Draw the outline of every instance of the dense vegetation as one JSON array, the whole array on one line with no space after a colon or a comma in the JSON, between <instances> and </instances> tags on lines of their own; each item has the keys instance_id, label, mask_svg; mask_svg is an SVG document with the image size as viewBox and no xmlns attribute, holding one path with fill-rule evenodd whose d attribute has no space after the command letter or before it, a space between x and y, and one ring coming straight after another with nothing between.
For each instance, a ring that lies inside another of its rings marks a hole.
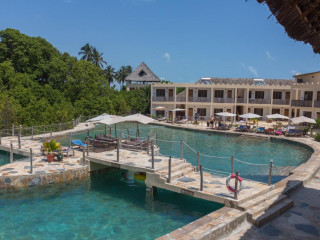
<instances>
[{"instance_id":1,"label":"dense vegetation","mask_svg":"<svg viewBox=\"0 0 320 240\"><path fill-rule=\"evenodd\" d=\"M118 92L112 84L115 80L122 85L125 77L133 70L130 66L123 66L116 72L112 66L108 66L101 53L87 43L80 50L81 59L60 52L43 38L27 36L14 29L7 29L0 32L0 128L8 128L13 124L31 125L46 124L69 121L80 115L95 115L103 112L122 115L134 112L148 113L150 101L150 88L127 92L121 88Z\"/></svg>"}]
</instances>

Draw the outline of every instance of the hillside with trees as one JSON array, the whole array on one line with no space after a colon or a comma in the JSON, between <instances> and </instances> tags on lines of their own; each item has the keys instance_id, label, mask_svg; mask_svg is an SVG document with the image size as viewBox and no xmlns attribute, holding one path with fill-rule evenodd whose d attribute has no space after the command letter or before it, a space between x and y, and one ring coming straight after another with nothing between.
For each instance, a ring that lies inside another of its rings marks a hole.
<instances>
[{"instance_id":1,"label":"hillside with trees","mask_svg":"<svg viewBox=\"0 0 320 240\"><path fill-rule=\"evenodd\" d=\"M131 66L123 66L117 71L103 59L103 54L88 43L79 50L80 60L67 53L62 53L43 38L39 37L31 37L21 33L17 30L11 29L0 31L0 128L8 128L13 124L21 124L27 126L42 124L47 124L70 121L80 115L92 116L106 112L106 113L123 115L135 112L148 113L150 102L150 88L140 89L128 92L123 89L124 79L132 70ZM115 89L114 82L121 84L120 90Z\"/></svg>"}]
</instances>

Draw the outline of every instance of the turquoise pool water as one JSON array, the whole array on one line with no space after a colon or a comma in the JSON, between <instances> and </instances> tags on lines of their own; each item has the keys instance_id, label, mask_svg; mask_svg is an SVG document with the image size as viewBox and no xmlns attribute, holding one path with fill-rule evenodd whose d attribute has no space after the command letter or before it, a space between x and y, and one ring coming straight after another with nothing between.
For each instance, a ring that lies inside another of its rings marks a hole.
<instances>
[{"instance_id":1,"label":"turquoise pool water","mask_svg":"<svg viewBox=\"0 0 320 240\"><path fill-rule=\"evenodd\" d=\"M231 156L235 157L234 166L235 171L239 171L242 177L264 182L268 181L269 163L272 158L274 166L272 181L274 183L286 177L280 174L285 166L297 166L309 159L313 152L310 148L304 145L287 141L267 139L268 138L254 138L249 136L208 132L203 132L173 128L153 125L145 125L139 124L140 134L143 137L158 135L158 144L160 148L160 153L167 156L180 157L180 138L195 150L210 156L200 155L200 162L205 168L223 172L222 174L228 174L231 170ZM119 136L121 130L126 135L128 129L131 136L135 136L136 130L136 124L117 124L117 135ZM183 145L183 156L196 167L197 159L196 153L185 145ZM95 130L90 132L90 136L104 132L104 126L97 126ZM73 136L73 139L78 138L84 140L86 133ZM68 139L66 138L60 140L63 144L68 145ZM236 160L244 161L252 164L244 164ZM112 135L116 134L112 126ZM253 165L255 164L267 164L265 165ZM106 132L109 133L109 127Z\"/></svg>"},{"instance_id":2,"label":"turquoise pool water","mask_svg":"<svg viewBox=\"0 0 320 240\"><path fill-rule=\"evenodd\" d=\"M10 162L10 154L9 152L1 151L0 149L0 166L7 164ZM23 156L14 154L14 160L16 160L24 158Z\"/></svg>"},{"instance_id":3,"label":"turquoise pool water","mask_svg":"<svg viewBox=\"0 0 320 240\"><path fill-rule=\"evenodd\" d=\"M54 239L58 240L65 239L110 239L114 240L121 239L137 239L141 240L154 239L189 223L223 206L222 205L159 189L156 199L152 200L145 190L145 185L141 182L129 183L121 180L121 170L110 170L106 174L96 175L85 181L67 184L60 184L38 189L30 189L17 193L8 193L0 195L0 239Z\"/></svg>"}]
</instances>

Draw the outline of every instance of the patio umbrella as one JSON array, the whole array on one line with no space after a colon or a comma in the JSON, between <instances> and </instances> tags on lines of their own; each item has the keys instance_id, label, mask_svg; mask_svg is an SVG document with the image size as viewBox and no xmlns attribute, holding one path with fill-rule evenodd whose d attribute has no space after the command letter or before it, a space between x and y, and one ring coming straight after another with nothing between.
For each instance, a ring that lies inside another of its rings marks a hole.
<instances>
[{"instance_id":1,"label":"patio umbrella","mask_svg":"<svg viewBox=\"0 0 320 240\"><path fill-rule=\"evenodd\" d=\"M300 117L293 118L291 119L292 123L296 124L305 123L309 123L316 124L316 121L315 120L304 116L300 116Z\"/></svg>"},{"instance_id":2,"label":"patio umbrella","mask_svg":"<svg viewBox=\"0 0 320 240\"><path fill-rule=\"evenodd\" d=\"M167 108L162 106L158 106L153 109L158 110L165 110Z\"/></svg>"},{"instance_id":3,"label":"patio umbrella","mask_svg":"<svg viewBox=\"0 0 320 240\"><path fill-rule=\"evenodd\" d=\"M181 111L179 112L185 111L185 109L177 108L176 109L170 110L170 111L174 113L173 119L172 122L173 125L175 117L175 112Z\"/></svg>"},{"instance_id":4,"label":"patio umbrella","mask_svg":"<svg viewBox=\"0 0 320 240\"><path fill-rule=\"evenodd\" d=\"M123 118L124 122L136 122L137 124L137 137L139 137L140 133L139 135L139 130L138 123L147 124L151 123L155 121L154 119L143 115L138 113L138 114L129 115Z\"/></svg>"},{"instance_id":5,"label":"patio umbrella","mask_svg":"<svg viewBox=\"0 0 320 240\"><path fill-rule=\"evenodd\" d=\"M114 124L115 128L115 137L117 137L116 126L117 123L124 122L124 117L113 115L108 115L110 116L105 116L102 120L96 121L95 122L95 123L100 124L110 125Z\"/></svg>"},{"instance_id":6,"label":"patio umbrella","mask_svg":"<svg viewBox=\"0 0 320 240\"><path fill-rule=\"evenodd\" d=\"M111 117L109 116L113 116L105 113L102 114L96 117L90 119L85 122L94 122L102 120Z\"/></svg>"},{"instance_id":7,"label":"patio umbrella","mask_svg":"<svg viewBox=\"0 0 320 240\"><path fill-rule=\"evenodd\" d=\"M250 119L257 118L261 118L261 116L256 114L250 113L246 113L248 114L239 115L240 118Z\"/></svg>"},{"instance_id":8,"label":"patio umbrella","mask_svg":"<svg viewBox=\"0 0 320 240\"><path fill-rule=\"evenodd\" d=\"M272 119L289 119L289 117L279 114L273 114L271 115L267 115L267 118Z\"/></svg>"},{"instance_id":9,"label":"patio umbrella","mask_svg":"<svg viewBox=\"0 0 320 240\"><path fill-rule=\"evenodd\" d=\"M232 113L226 112L219 112L221 113L216 113L216 115L224 117L233 117L237 115Z\"/></svg>"}]
</instances>

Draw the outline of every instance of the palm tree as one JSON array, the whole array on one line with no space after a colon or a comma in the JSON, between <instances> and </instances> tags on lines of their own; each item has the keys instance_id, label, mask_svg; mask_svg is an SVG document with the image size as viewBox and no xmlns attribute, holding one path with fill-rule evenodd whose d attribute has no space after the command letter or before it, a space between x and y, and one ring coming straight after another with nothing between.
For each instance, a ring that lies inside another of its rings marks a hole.
<instances>
[{"instance_id":1,"label":"palm tree","mask_svg":"<svg viewBox=\"0 0 320 240\"><path fill-rule=\"evenodd\" d=\"M126 68L126 71L129 76L132 72L132 68L129 64Z\"/></svg>"},{"instance_id":2,"label":"palm tree","mask_svg":"<svg viewBox=\"0 0 320 240\"><path fill-rule=\"evenodd\" d=\"M121 68L117 71L116 76L117 83L118 82L121 86L120 90L121 88L122 90L122 86L126 77L129 75L128 72L127 66L121 66Z\"/></svg>"},{"instance_id":3,"label":"palm tree","mask_svg":"<svg viewBox=\"0 0 320 240\"><path fill-rule=\"evenodd\" d=\"M113 83L115 76L116 73L114 68L110 65L104 70L104 71L106 79L110 87L111 82L112 83Z\"/></svg>"},{"instance_id":4,"label":"palm tree","mask_svg":"<svg viewBox=\"0 0 320 240\"><path fill-rule=\"evenodd\" d=\"M92 55L92 61L94 64L100 68L103 68L104 63L106 66L107 64L107 62L103 60L103 56L102 58L103 53L99 53L99 51L94 47L93 46Z\"/></svg>"},{"instance_id":5,"label":"palm tree","mask_svg":"<svg viewBox=\"0 0 320 240\"><path fill-rule=\"evenodd\" d=\"M82 55L81 59L89 61L92 61L93 59L93 52L92 48L94 48L88 43L87 43L79 50L81 50L78 54L78 55Z\"/></svg>"}]
</instances>

